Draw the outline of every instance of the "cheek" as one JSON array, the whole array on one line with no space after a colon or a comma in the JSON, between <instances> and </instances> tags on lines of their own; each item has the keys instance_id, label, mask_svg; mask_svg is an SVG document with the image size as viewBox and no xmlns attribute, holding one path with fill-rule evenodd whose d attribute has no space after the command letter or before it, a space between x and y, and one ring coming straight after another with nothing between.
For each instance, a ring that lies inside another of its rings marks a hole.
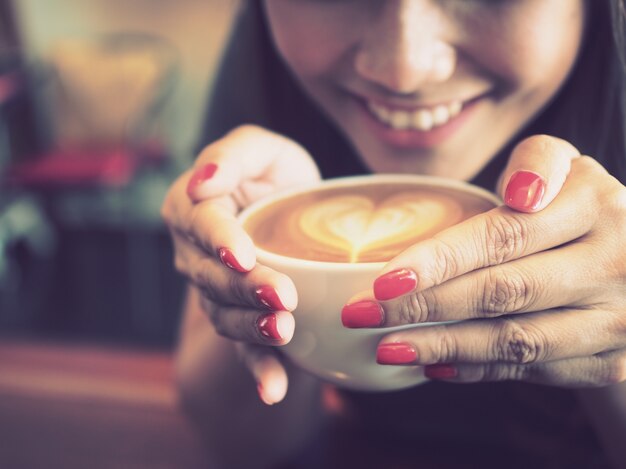
<instances>
[{"instance_id":1,"label":"cheek","mask_svg":"<svg viewBox=\"0 0 626 469\"><path fill-rule=\"evenodd\" d=\"M357 26L347 27L348 21L345 15L339 14L335 11L333 15L301 6L290 6L287 1L278 6L278 2L268 2L266 9L271 32L276 48L291 70L300 78L314 78L326 75L336 69L349 52L357 36Z\"/></svg>"},{"instance_id":2,"label":"cheek","mask_svg":"<svg viewBox=\"0 0 626 469\"><path fill-rule=\"evenodd\" d=\"M564 81L574 64L581 46L584 24L583 13L576 9L565 15L559 15L563 20L559 22L548 21L553 16L544 14L517 22L510 22L507 29L491 33L491 45L489 54L484 57L492 64L490 68L516 88L534 89L548 91L557 87ZM495 36L498 40L494 41Z\"/></svg>"}]
</instances>

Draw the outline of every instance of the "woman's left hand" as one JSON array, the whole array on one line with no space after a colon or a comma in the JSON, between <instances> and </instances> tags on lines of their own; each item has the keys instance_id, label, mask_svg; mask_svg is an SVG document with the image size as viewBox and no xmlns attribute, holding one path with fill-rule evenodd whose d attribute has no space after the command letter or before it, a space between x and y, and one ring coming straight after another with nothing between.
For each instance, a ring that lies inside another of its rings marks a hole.
<instances>
[{"instance_id":1,"label":"woman's left hand","mask_svg":"<svg viewBox=\"0 0 626 469\"><path fill-rule=\"evenodd\" d=\"M424 365L426 377L456 382L517 380L572 387L609 385L626 380L626 188L590 157L583 156L568 142L548 136L532 136L517 146L501 179L504 205L445 230L433 238L414 245L389 262L375 282L373 291L356 295L342 311L342 321L349 327L383 327L424 323L440 323L391 333L378 344L377 362L387 365Z\"/></svg>"}]
</instances>

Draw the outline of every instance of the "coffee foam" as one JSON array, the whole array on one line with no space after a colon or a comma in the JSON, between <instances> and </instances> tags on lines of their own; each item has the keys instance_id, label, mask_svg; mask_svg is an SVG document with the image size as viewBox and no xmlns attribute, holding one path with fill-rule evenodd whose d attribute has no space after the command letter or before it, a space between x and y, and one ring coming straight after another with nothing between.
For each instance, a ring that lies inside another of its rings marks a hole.
<instances>
[{"instance_id":1,"label":"coffee foam","mask_svg":"<svg viewBox=\"0 0 626 469\"><path fill-rule=\"evenodd\" d=\"M252 215L246 222L245 227L256 245L270 252L295 258L328 262L386 262L413 244L463 220L494 207L493 203L481 197L455 189L404 184L381 184L344 188L335 188L304 193L270 204Z\"/></svg>"},{"instance_id":2,"label":"coffee foam","mask_svg":"<svg viewBox=\"0 0 626 469\"><path fill-rule=\"evenodd\" d=\"M450 220L460 220L462 210L460 206L445 198L434 198L427 200L417 200L412 192L405 192L390 197L377 204L368 197L356 195L335 196L318 202L295 213L293 223L297 224L302 232L314 242L340 250L347 254L350 262L362 262L364 258L370 257L378 251L385 251L391 246L403 244L425 233L442 224L446 218Z\"/></svg>"}]
</instances>

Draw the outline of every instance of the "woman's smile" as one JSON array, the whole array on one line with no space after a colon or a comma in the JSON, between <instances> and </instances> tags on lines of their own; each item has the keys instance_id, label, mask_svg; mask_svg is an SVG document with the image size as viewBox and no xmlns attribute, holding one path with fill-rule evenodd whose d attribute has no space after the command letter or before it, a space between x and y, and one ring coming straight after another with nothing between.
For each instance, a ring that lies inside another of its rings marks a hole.
<instances>
[{"instance_id":1,"label":"woman's smile","mask_svg":"<svg viewBox=\"0 0 626 469\"><path fill-rule=\"evenodd\" d=\"M496 7L490 2L466 1L441 2L429 1L326 2L266 0L265 7L274 41L283 60L303 88L350 142L366 166L373 172L427 174L468 180L475 176L515 135L543 109L557 93L575 64L583 35L585 19L584 1L566 0L527 0L502 2Z\"/></svg>"},{"instance_id":2,"label":"woman's smile","mask_svg":"<svg viewBox=\"0 0 626 469\"><path fill-rule=\"evenodd\" d=\"M359 109L358 113L367 129L385 144L403 149L423 149L437 147L455 134L471 116L476 106L480 104L480 97L466 100L457 99L441 102L435 105L409 106L401 106L385 103L379 100L365 99L354 96Z\"/></svg>"}]
</instances>

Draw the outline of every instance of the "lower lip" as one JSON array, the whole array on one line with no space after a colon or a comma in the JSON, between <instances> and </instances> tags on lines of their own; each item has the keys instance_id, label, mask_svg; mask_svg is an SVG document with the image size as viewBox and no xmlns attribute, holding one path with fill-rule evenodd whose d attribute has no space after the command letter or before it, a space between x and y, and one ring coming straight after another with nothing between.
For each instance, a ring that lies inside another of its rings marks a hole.
<instances>
[{"instance_id":1,"label":"lower lip","mask_svg":"<svg viewBox=\"0 0 626 469\"><path fill-rule=\"evenodd\" d=\"M423 131L412 129L406 129L400 130L394 129L384 124L371 114L364 100L356 98L358 104L365 122L367 126L378 139L392 146L404 149L424 149L436 147L452 137L463 125L471 116L476 109L480 99L474 99L465 103L461 112L443 125L435 127L428 131Z\"/></svg>"}]
</instances>

